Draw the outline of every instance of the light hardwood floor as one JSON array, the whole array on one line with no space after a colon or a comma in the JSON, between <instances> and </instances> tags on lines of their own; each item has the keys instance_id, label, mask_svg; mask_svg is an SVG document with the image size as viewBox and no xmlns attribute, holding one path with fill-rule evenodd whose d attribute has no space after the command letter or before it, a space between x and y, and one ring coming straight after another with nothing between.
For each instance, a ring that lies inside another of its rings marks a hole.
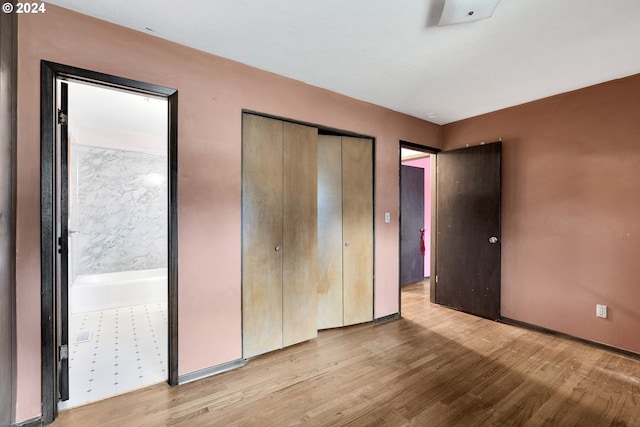
<instances>
[{"instance_id":1,"label":"light hardwood floor","mask_svg":"<svg viewBox=\"0 0 640 427\"><path fill-rule=\"evenodd\" d=\"M300 425L323 426L542 426L640 426L640 361L573 341L483 319L429 304L428 285L421 283L404 287L402 293L402 319L379 325L367 324L320 332L317 339L252 359L243 368L174 388L161 384L60 413L53 426L279 426Z\"/></svg>"}]
</instances>

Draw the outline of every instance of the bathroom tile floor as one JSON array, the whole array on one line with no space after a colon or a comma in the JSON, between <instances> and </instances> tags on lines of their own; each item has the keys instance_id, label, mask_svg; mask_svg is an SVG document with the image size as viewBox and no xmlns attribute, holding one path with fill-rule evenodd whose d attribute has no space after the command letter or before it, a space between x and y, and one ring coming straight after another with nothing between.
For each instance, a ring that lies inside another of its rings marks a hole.
<instances>
[{"instance_id":1,"label":"bathroom tile floor","mask_svg":"<svg viewBox=\"0 0 640 427\"><path fill-rule=\"evenodd\" d=\"M164 381L168 378L167 361L167 303L154 303L69 315L69 372L70 400L59 403L58 408L65 409Z\"/></svg>"}]
</instances>

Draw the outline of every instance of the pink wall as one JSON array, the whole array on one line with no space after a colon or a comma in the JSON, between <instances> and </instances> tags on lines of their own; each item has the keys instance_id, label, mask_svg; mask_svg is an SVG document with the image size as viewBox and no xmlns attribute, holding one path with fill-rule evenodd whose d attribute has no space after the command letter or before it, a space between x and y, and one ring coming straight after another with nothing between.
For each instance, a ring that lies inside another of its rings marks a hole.
<instances>
[{"instance_id":1,"label":"pink wall","mask_svg":"<svg viewBox=\"0 0 640 427\"><path fill-rule=\"evenodd\" d=\"M398 164L399 140L409 140L435 147L440 147L440 127L417 119L147 35L49 5L46 14L19 16L18 86L17 318L18 386L17 420L29 419L40 414L40 304L39 145L40 63L41 59L179 89L179 373L184 374L241 358L240 270L241 112L246 109L369 135L376 138L375 295L375 316L380 317L398 312ZM392 212L392 223L384 224L384 212Z\"/></svg>"},{"instance_id":2,"label":"pink wall","mask_svg":"<svg viewBox=\"0 0 640 427\"><path fill-rule=\"evenodd\" d=\"M502 229L502 316L640 353L640 214L640 74L443 126L443 139L446 149L450 149L503 139ZM609 319L603 320L595 317L595 306L599 303L609 306Z\"/></svg>"},{"instance_id":3,"label":"pink wall","mask_svg":"<svg viewBox=\"0 0 640 427\"><path fill-rule=\"evenodd\" d=\"M431 233L431 177L430 173L431 169L430 162L430 156L415 160L410 160L402 162L403 165L418 167L424 169L424 192L425 196L424 207L425 249L424 277L430 277L430 267L431 245L430 239Z\"/></svg>"}]
</instances>

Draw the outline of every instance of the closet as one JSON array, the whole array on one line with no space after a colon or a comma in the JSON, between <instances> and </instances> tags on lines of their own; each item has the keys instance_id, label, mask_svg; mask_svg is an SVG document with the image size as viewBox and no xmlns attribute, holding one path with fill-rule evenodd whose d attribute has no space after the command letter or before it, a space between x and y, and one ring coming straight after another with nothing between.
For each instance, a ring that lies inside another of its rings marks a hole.
<instances>
[{"instance_id":1,"label":"closet","mask_svg":"<svg viewBox=\"0 0 640 427\"><path fill-rule=\"evenodd\" d=\"M318 256L319 260L318 301L318 329L332 328L361 323L373 320L373 143L371 139L340 136L318 135Z\"/></svg>"},{"instance_id":2,"label":"closet","mask_svg":"<svg viewBox=\"0 0 640 427\"><path fill-rule=\"evenodd\" d=\"M242 125L242 299L243 358L248 358L314 338L319 329L339 327L373 320L373 140L365 138L319 135L317 128L245 113Z\"/></svg>"},{"instance_id":3,"label":"closet","mask_svg":"<svg viewBox=\"0 0 640 427\"><path fill-rule=\"evenodd\" d=\"M313 338L317 336L316 318L317 304L317 128L310 127L249 114L243 114L242 176L242 255L243 357L247 358Z\"/></svg>"}]
</instances>

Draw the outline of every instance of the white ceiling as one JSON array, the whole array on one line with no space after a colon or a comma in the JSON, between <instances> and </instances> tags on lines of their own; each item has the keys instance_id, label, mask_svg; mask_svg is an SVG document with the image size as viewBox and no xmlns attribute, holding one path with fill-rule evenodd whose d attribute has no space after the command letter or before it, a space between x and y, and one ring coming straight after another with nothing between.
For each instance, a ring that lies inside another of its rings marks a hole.
<instances>
[{"instance_id":1,"label":"white ceiling","mask_svg":"<svg viewBox=\"0 0 640 427\"><path fill-rule=\"evenodd\" d=\"M445 0L268 0L143 0L55 0L51 3L314 85L440 124L447 123L640 72L640 0L501 0L489 19L455 25L437 26Z\"/></svg>"}]
</instances>

